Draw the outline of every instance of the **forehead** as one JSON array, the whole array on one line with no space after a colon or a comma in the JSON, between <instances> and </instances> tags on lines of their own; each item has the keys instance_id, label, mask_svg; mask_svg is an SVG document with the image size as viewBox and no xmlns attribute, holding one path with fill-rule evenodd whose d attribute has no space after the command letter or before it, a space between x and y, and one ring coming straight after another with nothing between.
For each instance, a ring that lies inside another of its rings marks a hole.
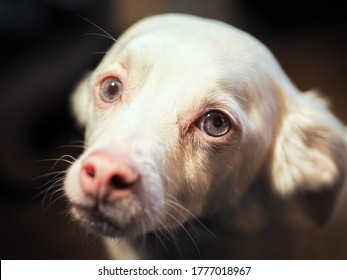
<instances>
[{"instance_id":1,"label":"forehead","mask_svg":"<svg viewBox=\"0 0 347 280\"><path fill-rule=\"evenodd\" d=\"M160 31L156 31L136 38L129 42L122 50L117 58L129 71L134 70L143 70L144 68L152 72L159 77L168 79L171 78L180 78L184 75L190 74L191 79L195 78L216 79L219 71L218 72L216 53L209 48L209 43L205 40L202 44L198 39L188 38L183 34L179 36L169 36Z\"/></svg>"},{"instance_id":2,"label":"forehead","mask_svg":"<svg viewBox=\"0 0 347 280\"><path fill-rule=\"evenodd\" d=\"M120 64L127 74L128 80L128 88L137 95L145 94L149 97L160 97L168 102L175 103L181 102L181 106L192 103L192 99L199 100L203 100L212 95L217 91L225 91L226 87L226 83L225 72L223 68L223 61L218 58L218 52L210 46L207 39L200 43L199 38L190 38L183 33L178 36L170 36L160 31L156 31L148 34L138 36L127 43L117 45L110 52L107 59L100 66L97 72L101 72L112 64Z\"/></svg>"}]
</instances>

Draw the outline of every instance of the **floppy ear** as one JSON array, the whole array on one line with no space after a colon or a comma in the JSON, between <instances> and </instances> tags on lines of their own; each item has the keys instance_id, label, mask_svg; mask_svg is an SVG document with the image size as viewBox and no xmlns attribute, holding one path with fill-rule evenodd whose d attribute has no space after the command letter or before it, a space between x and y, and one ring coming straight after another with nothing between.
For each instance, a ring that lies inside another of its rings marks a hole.
<instances>
[{"instance_id":1,"label":"floppy ear","mask_svg":"<svg viewBox=\"0 0 347 280\"><path fill-rule=\"evenodd\" d=\"M80 126L83 127L85 126L87 118L88 110L87 110L89 102L90 96L89 91L90 93L89 80L90 73L88 73L79 83L72 95L71 98L70 102L71 110L76 118L77 121Z\"/></svg>"},{"instance_id":2,"label":"floppy ear","mask_svg":"<svg viewBox=\"0 0 347 280\"><path fill-rule=\"evenodd\" d=\"M328 110L325 102L312 93L308 93L298 97L299 99L298 104L289 108L287 114L284 118L275 143L271 165L271 175L272 185L276 191L282 195L287 196L296 193L304 200L319 204L317 210L322 210L324 204L320 197L329 197L328 193L335 195L345 175L346 167L346 133L344 128L340 123ZM325 217L327 213L314 213L310 210L312 215L310 216ZM317 205L313 205L311 208L317 207Z\"/></svg>"}]
</instances>

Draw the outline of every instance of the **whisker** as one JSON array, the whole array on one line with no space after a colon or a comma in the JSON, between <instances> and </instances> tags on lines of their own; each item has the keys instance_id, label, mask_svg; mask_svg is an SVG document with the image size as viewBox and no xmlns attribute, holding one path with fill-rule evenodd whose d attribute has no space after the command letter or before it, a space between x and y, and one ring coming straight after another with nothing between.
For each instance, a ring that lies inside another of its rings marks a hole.
<instances>
[{"instance_id":1,"label":"whisker","mask_svg":"<svg viewBox=\"0 0 347 280\"><path fill-rule=\"evenodd\" d=\"M108 52L106 51L99 51L97 52L93 52L93 54L100 55L104 55Z\"/></svg>"},{"instance_id":2,"label":"whisker","mask_svg":"<svg viewBox=\"0 0 347 280\"><path fill-rule=\"evenodd\" d=\"M191 240L194 245L194 246L196 249L200 259L201 259L201 254L197 244L192 236L189 232L185 227L182 222L181 222L173 215L169 213L166 214L175 221L185 232Z\"/></svg>"},{"instance_id":3,"label":"whisker","mask_svg":"<svg viewBox=\"0 0 347 280\"><path fill-rule=\"evenodd\" d=\"M39 189L40 189L47 185L52 184L47 190L45 189L41 191L36 195L35 194L34 199L40 197L43 193L48 192L54 188L56 182L64 179L63 173L64 174L67 172L65 171L61 171L57 174L47 182L43 184L36 188ZM61 175L63 176L60 176Z\"/></svg>"},{"instance_id":4,"label":"whisker","mask_svg":"<svg viewBox=\"0 0 347 280\"><path fill-rule=\"evenodd\" d=\"M67 164L72 165L76 160L73 156L69 155L64 155L60 157L54 164L51 168L51 170L55 168L58 164L58 163L62 162L69 163ZM70 160L65 159L65 157L69 158Z\"/></svg>"},{"instance_id":5,"label":"whisker","mask_svg":"<svg viewBox=\"0 0 347 280\"><path fill-rule=\"evenodd\" d=\"M43 213L47 212L50 207L52 207L53 204L58 200L64 197L64 194L59 195L57 198L56 198L50 203L48 205L42 212Z\"/></svg>"},{"instance_id":6,"label":"whisker","mask_svg":"<svg viewBox=\"0 0 347 280\"><path fill-rule=\"evenodd\" d=\"M167 227L164 222L160 221L159 224L159 225L164 229L160 231L161 235L170 243L175 246L179 255L182 260L183 258L183 254L179 246L178 241L174 233L173 234L173 230ZM167 233L171 238L171 239L165 234ZM169 253L170 256L173 256L171 255L173 254Z\"/></svg>"},{"instance_id":7,"label":"whisker","mask_svg":"<svg viewBox=\"0 0 347 280\"><path fill-rule=\"evenodd\" d=\"M56 161L55 162L51 168L49 169L52 170L56 167L56 165L61 162L69 163L67 164L72 165L76 159L70 155L64 155L59 158L51 159L46 159L34 161L37 163L44 162ZM71 159L72 159L72 161L70 160L65 159L65 157L67 157Z\"/></svg>"},{"instance_id":8,"label":"whisker","mask_svg":"<svg viewBox=\"0 0 347 280\"><path fill-rule=\"evenodd\" d=\"M72 156L67 154L65 155L60 156L62 157L56 158L52 158L46 159L36 160L35 162L39 163L42 162L59 161L65 158L66 157L67 157L74 161L77 159ZM70 164L72 163L70 162L69 162Z\"/></svg>"},{"instance_id":9,"label":"whisker","mask_svg":"<svg viewBox=\"0 0 347 280\"><path fill-rule=\"evenodd\" d=\"M54 199L54 200L50 202L49 207L50 207L59 200L60 200L65 197L64 193L61 194Z\"/></svg>"},{"instance_id":10,"label":"whisker","mask_svg":"<svg viewBox=\"0 0 347 280\"><path fill-rule=\"evenodd\" d=\"M156 245L157 253L158 255L159 246L158 242L159 242L161 246L170 257L172 257L172 255L168 249L165 243L162 239L160 235L161 233L167 240L167 238L162 232L162 230L158 230L160 231L156 231L152 232L154 233ZM141 241L141 251L144 248L147 236L145 234L146 231L143 230L143 238ZM150 210L146 209L145 208L144 212L146 216L150 218L151 216ZM158 221L160 226L161 226L166 229L165 224L160 221ZM144 226L144 230L146 227L147 226ZM141 224L142 226L142 223Z\"/></svg>"},{"instance_id":11,"label":"whisker","mask_svg":"<svg viewBox=\"0 0 347 280\"><path fill-rule=\"evenodd\" d=\"M75 14L86 21L90 24L92 25L100 31L104 33L104 34L108 36L108 38L114 41L115 42L117 42L117 40L109 33L98 25L85 17L81 16L83 15L77 14Z\"/></svg>"},{"instance_id":12,"label":"whisker","mask_svg":"<svg viewBox=\"0 0 347 280\"><path fill-rule=\"evenodd\" d=\"M167 247L165 243L162 239L160 235L163 235L162 231L157 231L159 232L154 232L157 242L158 240L159 242L167 254L172 258L172 254L171 253ZM157 247L158 249L158 245L157 243Z\"/></svg>"},{"instance_id":13,"label":"whisker","mask_svg":"<svg viewBox=\"0 0 347 280\"><path fill-rule=\"evenodd\" d=\"M53 192L50 197L48 204L50 205L54 203L57 199L57 198L53 201L53 203L52 202L52 198L57 194L63 192L64 190L65 189L61 188L62 186L61 184L59 188L58 186L58 189ZM64 194L62 194L58 196L58 199L59 198Z\"/></svg>"},{"instance_id":14,"label":"whisker","mask_svg":"<svg viewBox=\"0 0 347 280\"><path fill-rule=\"evenodd\" d=\"M57 182L53 183L55 184L48 188L50 189L41 191L41 192L34 196L36 197L33 198L38 198L43 196L41 203L42 207L44 206L46 199L50 193L55 191L55 189L60 189L62 186L62 180L58 179L57 178Z\"/></svg>"},{"instance_id":15,"label":"whisker","mask_svg":"<svg viewBox=\"0 0 347 280\"><path fill-rule=\"evenodd\" d=\"M58 149L69 148L79 148L84 150L85 148L85 146L84 145L74 144L68 144L60 146L59 145Z\"/></svg>"},{"instance_id":16,"label":"whisker","mask_svg":"<svg viewBox=\"0 0 347 280\"><path fill-rule=\"evenodd\" d=\"M66 170L62 170L64 171L55 171L51 172L41 175L38 176L30 180L32 181L36 181L41 179L47 177L54 175L55 175L54 177L49 180L51 180L57 177L58 176L66 173ZM47 182L42 185L36 188L38 189L50 183L50 181Z\"/></svg>"},{"instance_id":17,"label":"whisker","mask_svg":"<svg viewBox=\"0 0 347 280\"><path fill-rule=\"evenodd\" d=\"M109 39L119 45L124 50L127 52L129 51L127 47L119 42L117 39L104 29L95 23L79 14L75 14L86 21L97 29L103 33L97 33L95 32L85 34L88 35L100 36ZM103 55L107 52L96 52L96 54L101 54Z\"/></svg>"},{"instance_id":18,"label":"whisker","mask_svg":"<svg viewBox=\"0 0 347 280\"><path fill-rule=\"evenodd\" d=\"M94 33L85 33L85 35L99 36L102 37L109 39L115 42L116 42L116 39L107 35L108 34Z\"/></svg>"},{"instance_id":19,"label":"whisker","mask_svg":"<svg viewBox=\"0 0 347 280\"><path fill-rule=\"evenodd\" d=\"M48 189L45 194L43 198L42 204L44 204L45 201L47 197L49 192L53 190L55 188L59 188L63 185L60 184L63 182L64 178L58 178Z\"/></svg>"},{"instance_id":20,"label":"whisker","mask_svg":"<svg viewBox=\"0 0 347 280\"><path fill-rule=\"evenodd\" d=\"M76 162L76 158L71 155L67 154L66 154L61 157L59 158L62 159L63 159L67 157L68 158L71 160L72 160L72 161L71 165L75 160Z\"/></svg>"},{"instance_id":21,"label":"whisker","mask_svg":"<svg viewBox=\"0 0 347 280\"><path fill-rule=\"evenodd\" d=\"M84 140L74 140L69 142L71 143L69 144L75 145L79 145L83 146L84 144Z\"/></svg>"},{"instance_id":22,"label":"whisker","mask_svg":"<svg viewBox=\"0 0 347 280\"><path fill-rule=\"evenodd\" d=\"M198 218L189 210L185 207L180 204L181 203L175 202L176 201L170 199L166 199L166 202L177 207L186 213L191 217L205 230L211 235L215 238L217 238L217 236L205 225L201 222L199 218Z\"/></svg>"}]
</instances>

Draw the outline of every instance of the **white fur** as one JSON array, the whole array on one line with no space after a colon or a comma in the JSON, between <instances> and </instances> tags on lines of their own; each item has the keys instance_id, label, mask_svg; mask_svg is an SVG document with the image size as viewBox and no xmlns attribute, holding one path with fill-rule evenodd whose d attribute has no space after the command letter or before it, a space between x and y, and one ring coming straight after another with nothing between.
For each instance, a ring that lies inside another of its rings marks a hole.
<instances>
[{"instance_id":1,"label":"white fur","mask_svg":"<svg viewBox=\"0 0 347 280\"><path fill-rule=\"evenodd\" d=\"M249 35L233 27L217 21L182 15L162 15L144 19L127 30L108 52L98 67L82 81L72 98L74 111L80 124L86 127L86 152L70 167L65 184L66 194L72 202L87 206L93 203L82 191L77 178L84 158L99 148L111 149L134 162L143 178L139 193L135 194L131 202L117 202L117 213L108 213L110 218L121 224L131 220L139 221L132 232L133 237L155 231L180 229L194 217L216 221L219 227L209 229L220 239L203 234L195 239L199 249L221 246L223 252L218 255L206 249L207 257L228 257L228 243L232 238L225 233L232 229L252 235L266 228L269 208L259 201L252 186L257 185L258 178L265 178L270 196L275 201L273 211L278 213L275 220L286 221L293 228L308 224L304 212L297 204L296 196L303 192L316 192L345 187L346 138L344 127L329 111L326 104L314 94L299 92L286 76L270 52L258 41ZM232 122L232 131L227 135L217 139L208 138L195 124L198 118L209 110L221 110L229 115ZM123 77L124 90L120 100L110 105L100 104L94 93L101 76L115 73ZM137 248L129 249L120 249L112 252L114 257L152 257L147 251L136 256Z\"/></svg>"}]
</instances>

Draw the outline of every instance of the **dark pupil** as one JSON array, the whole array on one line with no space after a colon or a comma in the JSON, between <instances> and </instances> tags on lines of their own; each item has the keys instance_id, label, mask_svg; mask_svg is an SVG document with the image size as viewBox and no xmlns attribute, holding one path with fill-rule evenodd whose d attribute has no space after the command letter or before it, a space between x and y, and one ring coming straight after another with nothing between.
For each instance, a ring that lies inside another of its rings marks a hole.
<instances>
[{"instance_id":1,"label":"dark pupil","mask_svg":"<svg viewBox=\"0 0 347 280\"><path fill-rule=\"evenodd\" d=\"M111 81L111 83L110 81L107 89L107 94L111 96L112 97L113 95L117 95L119 91L119 89L118 85L115 81Z\"/></svg>"},{"instance_id":2,"label":"dark pupil","mask_svg":"<svg viewBox=\"0 0 347 280\"><path fill-rule=\"evenodd\" d=\"M213 118L213 123L214 127L219 128L224 124L224 122L220 115L214 115Z\"/></svg>"}]
</instances>

